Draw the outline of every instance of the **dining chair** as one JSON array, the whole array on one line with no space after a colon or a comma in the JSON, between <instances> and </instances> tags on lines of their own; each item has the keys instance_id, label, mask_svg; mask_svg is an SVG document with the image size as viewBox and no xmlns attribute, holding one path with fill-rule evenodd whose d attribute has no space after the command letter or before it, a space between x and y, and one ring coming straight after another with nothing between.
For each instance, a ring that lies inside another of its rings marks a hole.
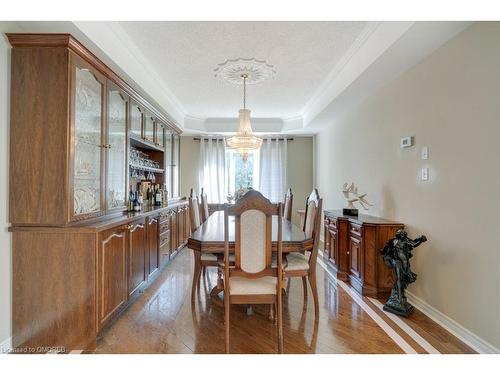
<instances>
[{"instance_id":1,"label":"dining chair","mask_svg":"<svg viewBox=\"0 0 500 375\"><path fill-rule=\"evenodd\" d=\"M319 195L318 190L314 189L306 200L304 225L303 230L307 238L313 238L313 246L311 250L307 251L303 254L298 252L286 255L286 262L284 270L284 278L298 277L302 278L304 293L304 298L307 294L307 281L309 281L313 295L316 316L319 311L319 307L316 276L316 269L320 235L320 229L322 205L322 199Z\"/></svg>"},{"instance_id":2,"label":"dining chair","mask_svg":"<svg viewBox=\"0 0 500 375\"><path fill-rule=\"evenodd\" d=\"M207 195L204 191L204 188L201 188L200 199L201 202L200 203L201 222L203 223L204 222L208 219L209 215L209 211L208 204Z\"/></svg>"},{"instance_id":3,"label":"dining chair","mask_svg":"<svg viewBox=\"0 0 500 375\"><path fill-rule=\"evenodd\" d=\"M194 192L194 188L191 188L189 200L189 209L191 228L192 233L201 225L200 216L200 207L198 198ZM211 253L207 253L203 252L201 255L201 264L202 270L204 277L206 274L206 268L211 266L216 267L218 266L218 259L216 255Z\"/></svg>"},{"instance_id":4,"label":"dining chair","mask_svg":"<svg viewBox=\"0 0 500 375\"><path fill-rule=\"evenodd\" d=\"M229 338L230 324L230 304L268 304L275 307L277 320L277 329L278 349L279 353L283 353L282 310L282 296L281 292L283 276L282 260L282 204L273 204L259 192L255 190L250 190L232 206L226 206L224 216L224 289L225 343L226 353L230 352ZM235 236L235 262L232 267L229 260L229 216L235 216L234 232ZM278 215L277 228L277 246L278 260L277 267L272 267L272 251L273 215Z\"/></svg>"},{"instance_id":5,"label":"dining chair","mask_svg":"<svg viewBox=\"0 0 500 375\"><path fill-rule=\"evenodd\" d=\"M287 192L285 193L284 202L283 215L286 220L291 221L292 217L292 212L293 196L291 188L288 188Z\"/></svg>"}]
</instances>

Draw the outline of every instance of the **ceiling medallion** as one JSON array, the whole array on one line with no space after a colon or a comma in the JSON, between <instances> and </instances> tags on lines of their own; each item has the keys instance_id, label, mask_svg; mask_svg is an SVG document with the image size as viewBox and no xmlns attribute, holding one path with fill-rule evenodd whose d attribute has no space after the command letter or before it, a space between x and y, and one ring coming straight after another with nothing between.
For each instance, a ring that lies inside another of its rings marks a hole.
<instances>
[{"instance_id":1,"label":"ceiling medallion","mask_svg":"<svg viewBox=\"0 0 500 375\"><path fill-rule=\"evenodd\" d=\"M240 85L243 84L242 76L246 74L246 84L257 84L270 79L274 79L276 72L274 65L268 64L266 61L253 58L238 58L234 59L229 59L222 63L218 64L214 71L214 76L227 82Z\"/></svg>"}]
</instances>

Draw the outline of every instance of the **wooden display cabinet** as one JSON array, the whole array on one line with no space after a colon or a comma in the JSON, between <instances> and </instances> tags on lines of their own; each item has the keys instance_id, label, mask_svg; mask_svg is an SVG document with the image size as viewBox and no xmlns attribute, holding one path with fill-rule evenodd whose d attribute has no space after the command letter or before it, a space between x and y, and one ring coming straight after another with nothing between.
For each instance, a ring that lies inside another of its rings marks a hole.
<instances>
[{"instance_id":1,"label":"wooden display cabinet","mask_svg":"<svg viewBox=\"0 0 500 375\"><path fill-rule=\"evenodd\" d=\"M171 164L179 164L178 136L180 129L81 44L68 34L6 34L12 46L11 61L10 190L10 217L13 247L13 348L63 347L67 350L94 350L97 335L119 315L159 274L159 270L168 263L172 251L181 249L187 238L186 200L172 199L167 207L149 208L139 213L127 213L130 145L140 147L168 173L157 174L155 183L178 187L178 169L173 170ZM174 133L177 140L173 148Z\"/></svg>"}]
</instances>

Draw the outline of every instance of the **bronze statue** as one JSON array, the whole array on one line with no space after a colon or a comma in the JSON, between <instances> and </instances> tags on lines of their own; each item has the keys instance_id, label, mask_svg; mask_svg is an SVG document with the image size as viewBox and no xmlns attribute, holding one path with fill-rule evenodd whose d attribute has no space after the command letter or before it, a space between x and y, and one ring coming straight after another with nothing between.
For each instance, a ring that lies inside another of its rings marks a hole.
<instances>
[{"instance_id":1,"label":"bronze statue","mask_svg":"<svg viewBox=\"0 0 500 375\"><path fill-rule=\"evenodd\" d=\"M387 311L406 317L408 317L413 310L413 306L406 301L405 291L409 284L415 282L417 275L411 271L409 259L412 257L412 250L428 239L423 235L413 240L407 237L407 232L403 229L399 229L396 233L394 238L388 241L381 252L385 263L394 270L396 280L390 296L383 308Z\"/></svg>"}]
</instances>

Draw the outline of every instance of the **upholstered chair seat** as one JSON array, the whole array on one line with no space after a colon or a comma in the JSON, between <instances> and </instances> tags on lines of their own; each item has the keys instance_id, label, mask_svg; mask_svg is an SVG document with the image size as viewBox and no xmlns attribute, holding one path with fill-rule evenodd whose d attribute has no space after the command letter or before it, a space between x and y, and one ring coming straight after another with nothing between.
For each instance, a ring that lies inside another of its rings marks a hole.
<instances>
[{"instance_id":1,"label":"upholstered chair seat","mask_svg":"<svg viewBox=\"0 0 500 375\"><path fill-rule=\"evenodd\" d=\"M276 295L277 287L277 278L272 276L267 276L255 279L251 279L242 277L238 277L230 277L229 282L230 294L233 295Z\"/></svg>"},{"instance_id":2,"label":"upholstered chair seat","mask_svg":"<svg viewBox=\"0 0 500 375\"><path fill-rule=\"evenodd\" d=\"M285 271L306 270L310 269L309 268L309 254L293 253L287 255L286 259L287 261L285 267L284 266Z\"/></svg>"}]
</instances>

